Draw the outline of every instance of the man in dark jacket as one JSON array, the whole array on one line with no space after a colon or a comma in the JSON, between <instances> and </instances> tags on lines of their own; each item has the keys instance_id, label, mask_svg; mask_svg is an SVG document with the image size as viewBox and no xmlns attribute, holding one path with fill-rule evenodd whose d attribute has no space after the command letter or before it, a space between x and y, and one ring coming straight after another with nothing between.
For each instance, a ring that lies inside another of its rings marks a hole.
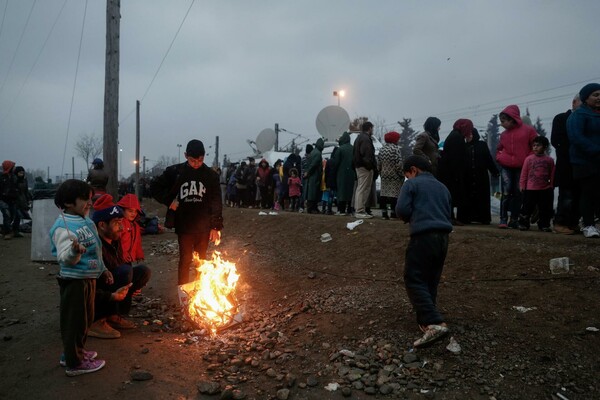
<instances>
[{"instance_id":1,"label":"man in dark jacket","mask_svg":"<svg viewBox=\"0 0 600 400\"><path fill-rule=\"evenodd\" d=\"M557 207L554 222L554 232L564 234L573 234L578 226L579 218L579 186L573 177L573 171L570 159L569 152L570 145L567 130L567 120L571 113L581 105L581 103L578 93L572 101L572 109L555 116L552 123L551 142L556 151L556 164L554 181L554 185L559 188Z\"/></svg>"},{"instance_id":2,"label":"man in dark jacket","mask_svg":"<svg viewBox=\"0 0 600 400\"><path fill-rule=\"evenodd\" d=\"M372 218L372 215L366 213L366 208L374 178L374 174L377 169L376 164L375 149L371 138L374 125L368 121L361 126L361 132L354 143L353 161L357 176L357 185L355 193L355 218Z\"/></svg>"},{"instance_id":3,"label":"man in dark jacket","mask_svg":"<svg viewBox=\"0 0 600 400\"><path fill-rule=\"evenodd\" d=\"M153 182L151 190L153 195L156 200L168 206L175 214L175 231L178 237L179 249L179 285L190 282L189 269L192 263L193 252L196 251L201 259L206 259L209 241L219 245L223 225L222 206L218 174L204 163L205 149L202 142L194 139L187 144L185 155L186 162L168 167L161 176Z\"/></svg>"}]
</instances>

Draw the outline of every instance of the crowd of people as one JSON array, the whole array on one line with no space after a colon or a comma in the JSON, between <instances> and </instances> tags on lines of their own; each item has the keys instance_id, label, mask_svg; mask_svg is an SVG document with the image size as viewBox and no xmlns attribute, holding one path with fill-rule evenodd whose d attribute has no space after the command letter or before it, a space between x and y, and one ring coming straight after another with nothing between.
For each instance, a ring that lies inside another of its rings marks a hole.
<instances>
[{"instance_id":1,"label":"crowd of people","mask_svg":"<svg viewBox=\"0 0 600 400\"><path fill-rule=\"evenodd\" d=\"M21 230L21 221L32 219L29 213L32 201L32 197L29 190L25 170L22 166L16 166L16 163L10 160L6 160L2 162L2 173L0 177L0 211L2 215L3 222L2 227L2 235L4 240L9 240L13 238L19 238L23 237Z\"/></svg>"},{"instance_id":2,"label":"crowd of people","mask_svg":"<svg viewBox=\"0 0 600 400\"><path fill-rule=\"evenodd\" d=\"M555 117L552 126L551 142L537 133L528 117L522 116L518 105L508 105L499 114L500 125L504 128L499 137L496 153L492 154L470 119L458 119L444 142L440 142L441 119L430 117L423 124L423 132L417 135L412 152L429 160L432 174L449 189L452 199L452 222L455 226L475 223L487 225L492 223L490 176L500 180L501 190L498 228L528 230L534 222L540 231L567 234L582 232L585 237L600 237L600 232L595 223L600 214L600 187L598 180L600 169L597 159L600 141L598 83L591 83L582 88L573 101L572 109ZM366 121L352 144L349 132L344 133L331 153L325 152L323 140L307 145L302 158L297 151L271 165L263 158L257 165L253 158L229 166L221 181L224 202L229 206L328 214L342 215L353 215L358 218L373 218L373 207L379 205L383 219L395 218L394 206L404 181L399 133L392 131L384 135L384 144L377 154L373 145L373 123ZM556 149L556 162L549 156L550 144ZM558 187L558 204L554 211L554 187ZM380 194L376 195L376 182L380 177Z\"/></svg>"}]
</instances>

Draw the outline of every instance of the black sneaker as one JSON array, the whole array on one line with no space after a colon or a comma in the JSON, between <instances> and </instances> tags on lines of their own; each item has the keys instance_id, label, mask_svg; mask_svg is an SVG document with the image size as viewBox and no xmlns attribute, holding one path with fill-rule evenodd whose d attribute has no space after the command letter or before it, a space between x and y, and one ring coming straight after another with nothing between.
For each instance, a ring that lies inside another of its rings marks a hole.
<instances>
[{"instance_id":1,"label":"black sneaker","mask_svg":"<svg viewBox=\"0 0 600 400\"><path fill-rule=\"evenodd\" d=\"M508 224L508 228L513 229L519 229L519 224L517 220L510 220Z\"/></svg>"}]
</instances>

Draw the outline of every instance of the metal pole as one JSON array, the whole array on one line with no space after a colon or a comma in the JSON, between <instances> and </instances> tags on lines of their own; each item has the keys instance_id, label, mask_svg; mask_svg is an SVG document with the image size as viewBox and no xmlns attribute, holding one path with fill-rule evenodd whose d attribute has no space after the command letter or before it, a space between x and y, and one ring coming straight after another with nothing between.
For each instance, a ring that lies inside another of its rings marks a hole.
<instances>
[{"instance_id":1,"label":"metal pole","mask_svg":"<svg viewBox=\"0 0 600 400\"><path fill-rule=\"evenodd\" d=\"M136 102L136 144L135 167L135 195L141 203L142 199L140 187L139 170L140 139L140 102L138 99Z\"/></svg>"},{"instance_id":2,"label":"metal pole","mask_svg":"<svg viewBox=\"0 0 600 400\"><path fill-rule=\"evenodd\" d=\"M72 178L75 179L75 170L74 161L74 157L72 157Z\"/></svg>"}]
</instances>

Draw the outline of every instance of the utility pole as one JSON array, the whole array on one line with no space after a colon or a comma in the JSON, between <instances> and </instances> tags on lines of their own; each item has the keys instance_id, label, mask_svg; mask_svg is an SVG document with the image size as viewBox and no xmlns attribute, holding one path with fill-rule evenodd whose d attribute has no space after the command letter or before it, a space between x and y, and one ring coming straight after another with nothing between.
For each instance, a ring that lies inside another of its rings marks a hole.
<instances>
[{"instance_id":1,"label":"utility pole","mask_svg":"<svg viewBox=\"0 0 600 400\"><path fill-rule=\"evenodd\" d=\"M72 178L75 179L75 168L74 157L72 157Z\"/></svg>"},{"instance_id":2,"label":"utility pole","mask_svg":"<svg viewBox=\"0 0 600 400\"><path fill-rule=\"evenodd\" d=\"M213 166L218 167L219 167L219 136L216 136L215 153L215 157L213 162Z\"/></svg>"},{"instance_id":3,"label":"utility pole","mask_svg":"<svg viewBox=\"0 0 600 400\"><path fill-rule=\"evenodd\" d=\"M135 167L135 194L139 201L143 200L142 199L140 188L139 165L140 141L140 102L138 99L136 102L136 144Z\"/></svg>"},{"instance_id":4,"label":"utility pole","mask_svg":"<svg viewBox=\"0 0 600 400\"><path fill-rule=\"evenodd\" d=\"M146 160L147 160L146 156L143 156L143 176L145 182L146 180Z\"/></svg>"},{"instance_id":5,"label":"utility pole","mask_svg":"<svg viewBox=\"0 0 600 400\"><path fill-rule=\"evenodd\" d=\"M274 151L279 151L279 124L277 123L275 123L275 131L276 137L274 147Z\"/></svg>"},{"instance_id":6,"label":"utility pole","mask_svg":"<svg viewBox=\"0 0 600 400\"><path fill-rule=\"evenodd\" d=\"M120 0L107 0L106 15L106 44L105 77L104 116L103 147L104 165L109 178L107 186L107 192L116 198L117 194L118 174L118 116L119 94L119 62L120 58L119 49L120 21Z\"/></svg>"}]
</instances>

